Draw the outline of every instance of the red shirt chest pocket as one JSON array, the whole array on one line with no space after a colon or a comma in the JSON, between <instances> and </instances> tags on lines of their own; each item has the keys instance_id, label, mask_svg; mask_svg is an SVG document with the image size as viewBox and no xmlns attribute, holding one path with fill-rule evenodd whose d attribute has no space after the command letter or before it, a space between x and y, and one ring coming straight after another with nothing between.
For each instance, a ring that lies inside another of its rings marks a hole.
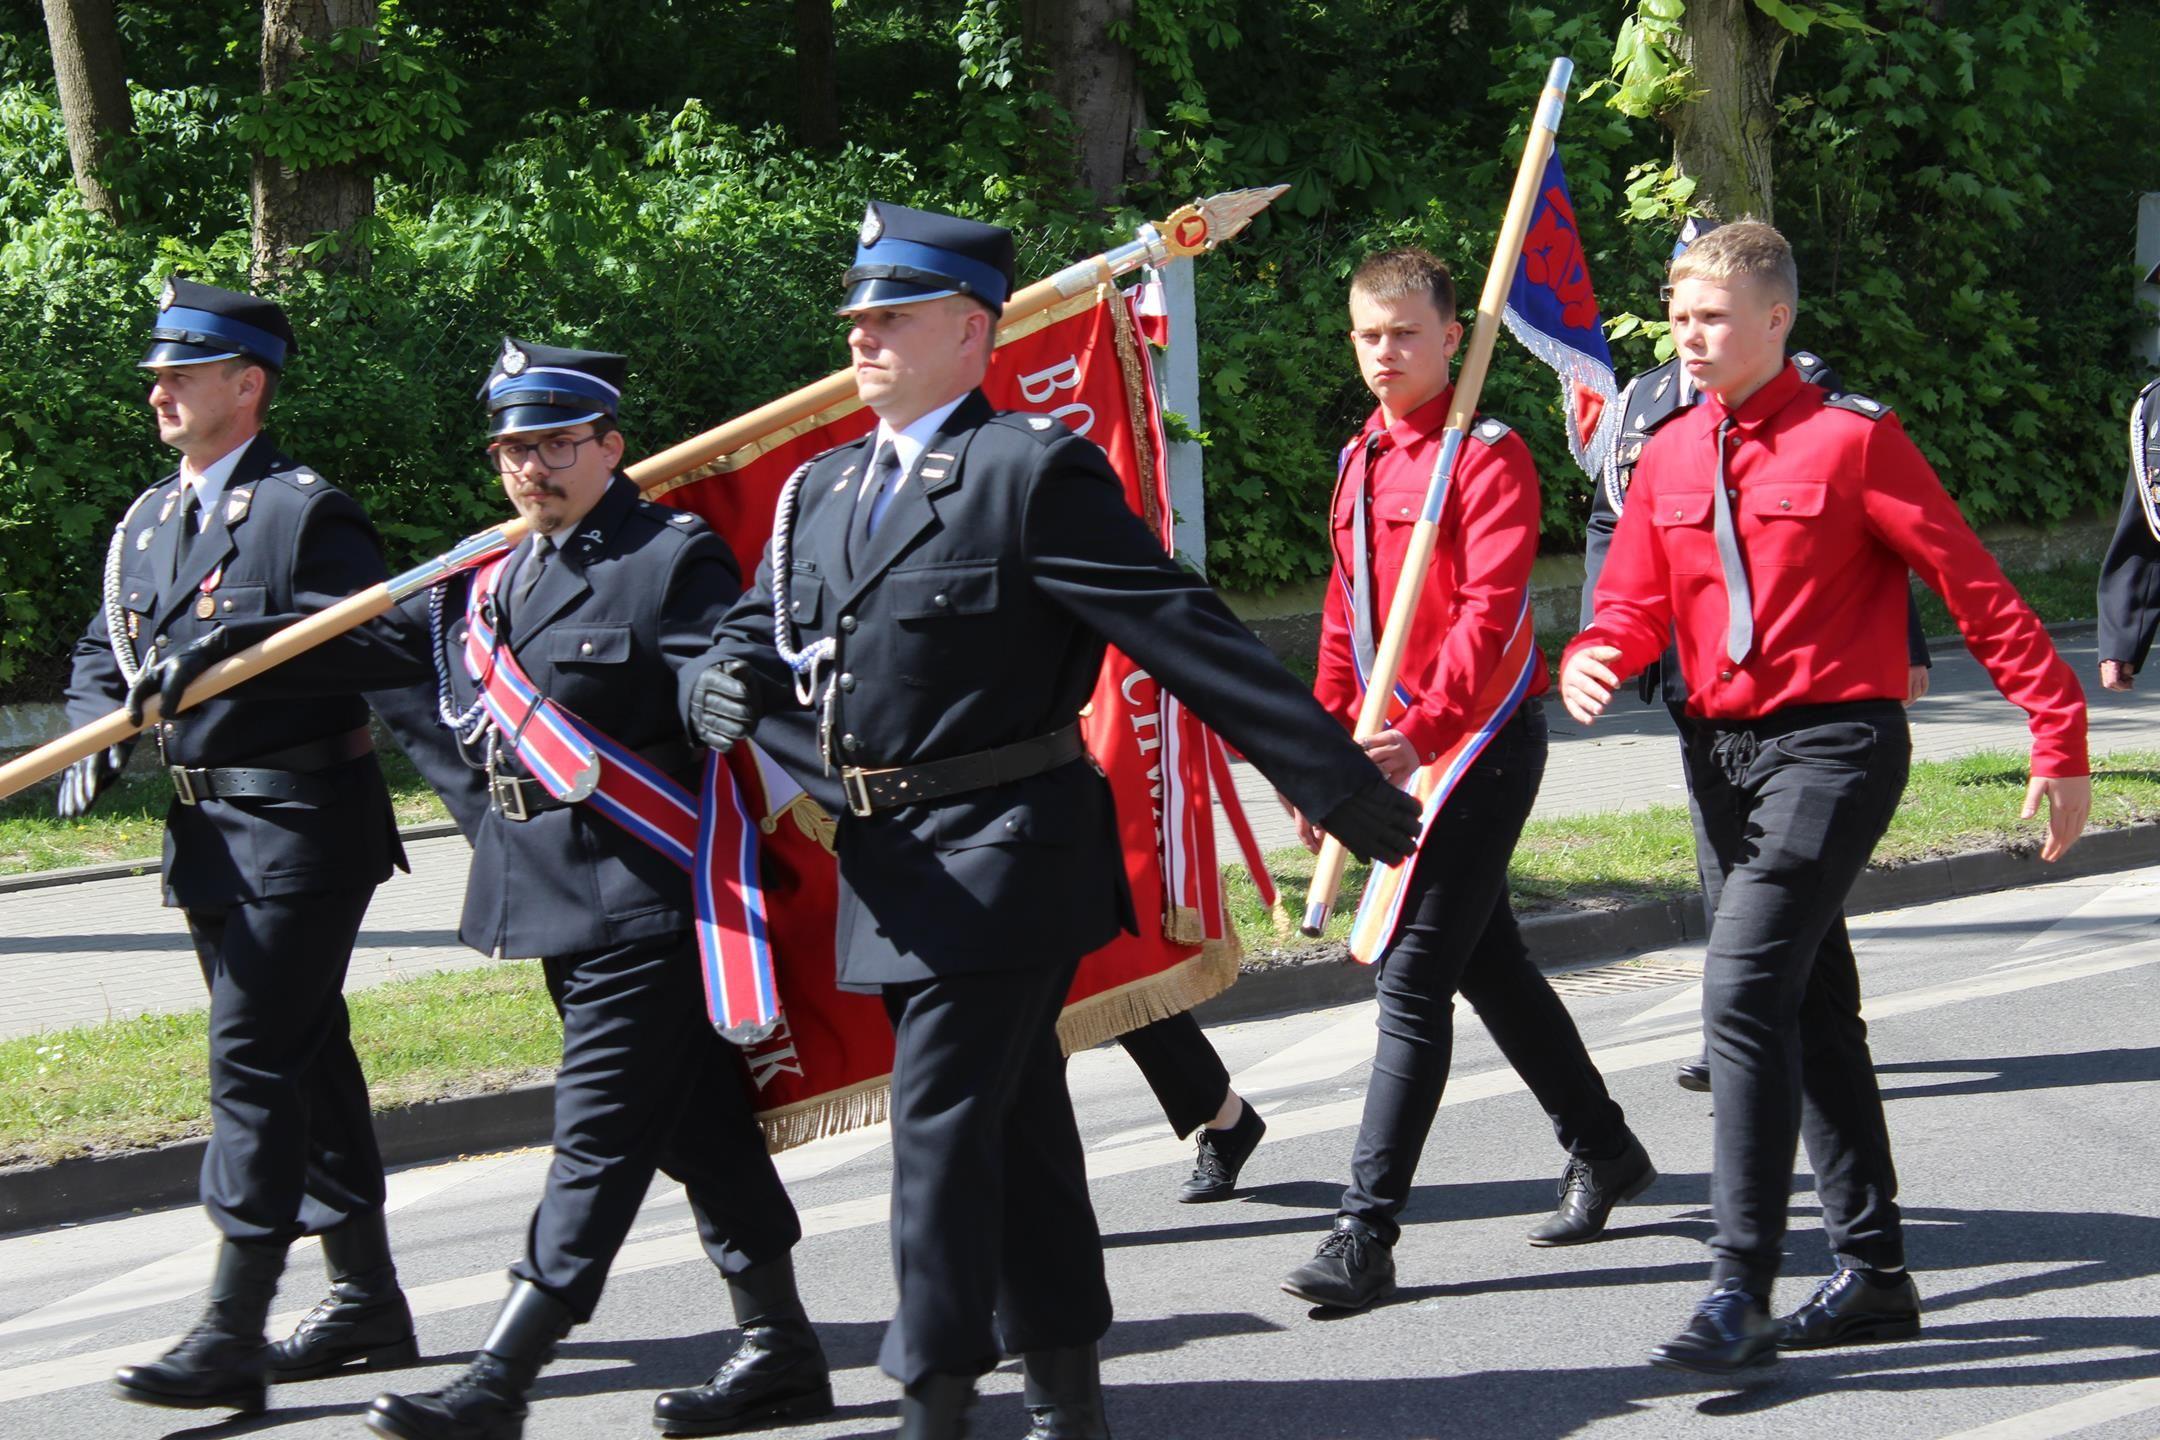
<instances>
[{"instance_id":1,"label":"red shirt chest pocket","mask_svg":"<svg viewBox=\"0 0 2160 1440\"><path fill-rule=\"evenodd\" d=\"M1654 497L1644 497L1666 556L1668 568L1675 573L1708 574L1720 572L1712 527L1712 493L1708 488L1699 490L1661 489Z\"/></svg>"},{"instance_id":2,"label":"red shirt chest pocket","mask_svg":"<svg viewBox=\"0 0 2160 1440\"><path fill-rule=\"evenodd\" d=\"M1825 515L1828 485L1825 479L1782 479L1752 483L1743 488L1737 508L1745 537L1745 555L1751 564L1799 568L1823 561L1842 548L1835 533L1835 517Z\"/></svg>"}]
</instances>

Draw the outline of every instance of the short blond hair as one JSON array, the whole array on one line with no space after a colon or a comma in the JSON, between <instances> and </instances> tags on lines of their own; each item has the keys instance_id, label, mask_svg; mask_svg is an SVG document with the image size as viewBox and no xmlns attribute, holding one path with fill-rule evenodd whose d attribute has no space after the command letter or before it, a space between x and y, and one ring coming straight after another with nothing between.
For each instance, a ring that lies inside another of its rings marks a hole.
<instances>
[{"instance_id":1,"label":"short blond hair","mask_svg":"<svg viewBox=\"0 0 2160 1440\"><path fill-rule=\"evenodd\" d=\"M1765 286L1773 302L1782 301L1797 310L1798 296L1797 268L1790 244L1778 230L1763 221L1744 219L1720 226L1694 242L1670 264L1669 284L1692 278L1724 285L1737 280L1754 280Z\"/></svg>"}]
</instances>

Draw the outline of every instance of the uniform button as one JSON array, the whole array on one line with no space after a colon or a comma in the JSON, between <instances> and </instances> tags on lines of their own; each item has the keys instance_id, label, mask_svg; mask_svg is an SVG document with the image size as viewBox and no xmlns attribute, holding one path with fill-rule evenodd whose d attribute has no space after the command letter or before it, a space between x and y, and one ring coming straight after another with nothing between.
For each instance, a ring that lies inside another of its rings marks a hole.
<instances>
[{"instance_id":1,"label":"uniform button","mask_svg":"<svg viewBox=\"0 0 2160 1440\"><path fill-rule=\"evenodd\" d=\"M852 633L857 629L858 622L854 615L850 614L841 616L839 626L843 632Z\"/></svg>"},{"instance_id":2,"label":"uniform button","mask_svg":"<svg viewBox=\"0 0 2160 1440\"><path fill-rule=\"evenodd\" d=\"M1734 672L1729 669L1720 672L1719 676L1719 680L1729 682L1734 678Z\"/></svg>"},{"instance_id":3,"label":"uniform button","mask_svg":"<svg viewBox=\"0 0 2160 1440\"><path fill-rule=\"evenodd\" d=\"M1781 499L1778 507L1782 510L1789 510L1793 507L1790 499Z\"/></svg>"},{"instance_id":4,"label":"uniform button","mask_svg":"<svg viewBox=\"0 0 2160 1440\"><path fill-rule=\"evenodd\" d=\"M1738 496L1737 488L1732 488L1728 490L1728 498L1737 500Z\"/></svg>"},{"instance_id":5,"label":"uniform button","mask_svg":"<svg viewBox=\"0 0 2160 1440\"><path fill-rule=\"evenodd\" d=\"M1005 828L1008 832L1017 833L1020 828L1020 821L1018 816L1008 816L1004 821Z\"/></svg>"},{"instance_id":6,"label":"uniform button","mask_svg":"<svg viewBox=\"0 0 2160 1440\"><path fill-rule=\"evenodd\" d=\"M839 687L846 692L851 692L855 687L855 677L850 673L842 673L838 679Z\"/></svg>"},{"instance_id":7,"label":"uniform button","mask_svg":"<svg viewBox=\"0 0 2160 1440\"><path fill-rule=\"evenodd\" d=\"M851 754L858 752L861 746L859 739L853 733L843 735L841 742L843 750Z\"/></svg>"},{"instance_id":8,"label":"uniform button","mask_svg":"<svg viewBox=\"0 0 2160 1440\"><path fill-rule=\"evenodd\" d=\"M933 595L933 604L938 608L950 608L950 599L948 594L941 592Z\"/></svg>"},{"instance_id":9,"label":"uniform button","mask_svg":"<svg viewBox=\"0 0 2160 1440\"><path fill-rule=\"evenodd\" d=\"M1674 519L1677 520L1683 518L1684 510L1680 508L1676 508L1674 512Z\"/></svg>"},{"instance_id":10,"label":"uniform button","mask_svg":"<svg viewBox=\"0 0 2160 1440\"><path fill-rule=\"evenodd\" d=\"M234 602L229 599L222 602L222 609L227 612L231 612L234 607Z\"/></svg>"}]
</instances>

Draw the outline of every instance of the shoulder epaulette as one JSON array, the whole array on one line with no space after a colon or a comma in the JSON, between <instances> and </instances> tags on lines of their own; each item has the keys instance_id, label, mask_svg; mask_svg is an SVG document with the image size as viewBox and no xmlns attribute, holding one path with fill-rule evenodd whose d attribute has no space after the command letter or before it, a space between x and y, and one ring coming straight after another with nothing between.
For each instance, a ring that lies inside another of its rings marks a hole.
<instances>
[{"instance_id":1,"label":"shoulder epaulette","mask_svg":"<svg viewBox=\"0 0 2160 1440\"><path fill-rule=\"evenodd\" d=\"M1639 436L1648 436L1665 423L1692 406L1694 402L1679 382L1679 368L1677 360L1666 362L1633 378L1621 395L1623 432Z\"/></svg>"},{"instance_id":2,"label":"shoulder epaulette","mask_svg":"<svg viewBox=\"0 0 2160 1440\"><path fill-rule=\"evenodd\" d=\"M1871 420L1879 420L1892 413L1891 407L1869 397L1855 393L1840 393L1827 396L1823 402L1826 407L1839 409L1860 415Z\"/></svg>"},{"instance_id":3,"label":"shoulder epaulette","mask_svg":"<svg viewBox=\"0 0 2160 1440\"><path fill-rule=\"evenodd\" d=\"M996 413L989 423L1002 425L1030 436L1040 444L1047 445L1062 435L1073 433L1063 423L1051 416L1026 412L1012 411Z\"/></svg>"},{"instance_id":4,"label":"shoulder epaulette","mask_svg":"<svg viewBox=\"0 0 2160 1440\"><path fill-rule=\"evenodd\" d=\"M635 507L635 512L667 530L691 530L701 519L695 512L640 496Z\"/></svg>"},{"instance_id":5,"label":"shoulder epaulette","mask_svg":"<svg viewBox=\"0 0 2160 1440\"><path fill-rule=\"evenodd\" d=\"M1496 445L1511 432L1511 427L1497 418L1487 417L1479 420L1472 426L1470 432L1471 436L1490 446Z\"/></svg>"},{"instance_id":6,"label":"shoulder epaulette","mask_svg":"<svg viewBox=\"0 0 2160 1440\"><path fill-rule=\"evenodd\" d=\"M2160 398L2160 376L2156 376L2142 387L2138 397L2139 401L2149 401L2156 398Z\"/></svg>"},{"instance_id":7,"label":"shoulder epaulette","mask_svg":"<svg viewBox=\"0 0 2160 1440\"><path fill-rule=\"evenodd\" d=\"M279 480L305 492L314 492L327 486L327 482L316 472L306 465L290 465L274 468L266 472L265 478Z\"/></svg>"}]
</instances>

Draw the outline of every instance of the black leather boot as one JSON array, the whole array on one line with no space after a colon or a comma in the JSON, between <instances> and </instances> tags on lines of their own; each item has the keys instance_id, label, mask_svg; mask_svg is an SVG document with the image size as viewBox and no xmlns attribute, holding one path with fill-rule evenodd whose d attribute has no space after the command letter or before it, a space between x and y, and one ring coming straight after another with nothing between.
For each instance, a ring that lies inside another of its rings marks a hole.
<instances>
[{"instance_id":1,"label":"black leather boot","mask_svg":"<svg viewBox=\"0 0 2160 1440\"><path fill-rule=\"evenodd\" d=\"M266 1406L265 1322L285 1263L286 1247L282 1244L225 1240L220 1247L205 1314L180 1342L156 1362L119 1367L112 1378L111 1389L117 1397L138 1403L183 1409L228 1409L258 1415Z\"/></svg>"},{"instance_id":2,"label":"black leather boot","mask_svg":"<svg viewBox=\"0 0 2160 1440\"><path fill-rule=\"evenodd\" d=\"M1577 1244L1594 1238L1605 1229L1610 1212L1617 1203L1640 1196L1659 1177L1639 1140L1631 1135L1624 1153L1609 1162L1588 1162L1571 1157L1560 1181L1558 1206L1551 1216L1528 1233L1531 1245L1548 1247Z\"/></svg>"},{"instance_id":3,"label":"black leather boot","mask_svg":"<svg viewBox=\"0 0 2160 1440\"><path fill-rule=\"evenodd\" d=\"M1197 1134L1195 1168L1181 1186L1178 1198L1185 1203L1204 1203L1229 1198L1235 1194L1239 1173L1266 1133L1266 1122L1249 1103L1244 1103L1239 1119L1229 1129L1220 1131L1203 1128Z\"/></svg>"},{"instance_id":4,"label":"black leather boot","mask_svg":"<svg viewBox=\"0 0 2160 1440\"><path fill-rule=\"evenodd\" d=\"M828 1414L835 1408L827 1361L799 1298L790 1254L727 1279L728 1290L742 1338L738 1347L704 1386L663 1392L654 1400L654 1427L671 1436L708 1436Z\"/></svg>"},{"instance_id":5,"label":"black leather boot","mask_svg":"<svg viewBox=\"0 0 2160 1440\"><path fill-rule=\"evenodd\" d=\"M322 1253L331 1284L329 1295L304 1317L291 1336L271 1344L266 1355L270 1383L285 1383L323 1377L348 1367L369 1370L393 1369L416 1363L419 1354L409 1305L397 1281L383 1213L377 1211L357 1216L321 1236Z\"/></svg>"},{"instance_id":6,"label":"black leather boot","mask_svg":"<svg viewBox=\"0 0 2160 1440\"><path fill-rule=\"evenodd\" d=\"M894 1440L965 1440L969 1433L967 1414L975 1399L975 1378L971 1376L933 1373L905 1387L900 1412L900 1425Z\"/></svg>"},{"instance_id":7,"label":"black leather boot","mask_svg":"<svg viewBox=\"0 0 2160 1440\"><path fill-rule=\"evenodd\" d=\"M516 1280L483 1347L463 1374L441 1390L408 1396L388 1393L378 1396L364 1418L376 1433L400 1440L519 1440L527 1413L526 1396L538 1374L574 1323L569 1307L526 1281Z\"/></svg>"},{"instance_id":8,"label":"black leather boot","mask_svg":"<svg viewBox=\"0 0 2160 1440\"><path fill-rule=\"evenodd\" d=\"M1033 1423L1024 1440L1111 1440L1104 1411L1097 1346L1088 1345L1027 1352L1023 1354L1024 1399Z\"/></svg>"}]
</instances>

